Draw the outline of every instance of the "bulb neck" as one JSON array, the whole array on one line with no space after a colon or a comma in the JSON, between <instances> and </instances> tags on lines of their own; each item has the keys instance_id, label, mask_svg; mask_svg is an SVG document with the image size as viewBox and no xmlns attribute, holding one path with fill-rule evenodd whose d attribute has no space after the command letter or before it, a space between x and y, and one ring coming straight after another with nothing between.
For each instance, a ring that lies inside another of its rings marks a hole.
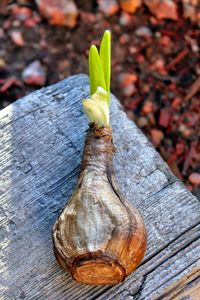
<instances>
[{"instance_id":1,"label":"bulb neck","mask_svg":"<svg viewBox=\"0 0 200 300\"><path fill-rule=\"evenodd\" d=\"M87 135L84 150L82 162L81 166L81 170L82 170L88 167L98 169L104 171L106 170L108 164L112 163L113 154L115 151L112 138L112 130L110 127L106 127L98 128L95 124L91 124L89 130L88 128Z\"/></svg>"}]
</instances>

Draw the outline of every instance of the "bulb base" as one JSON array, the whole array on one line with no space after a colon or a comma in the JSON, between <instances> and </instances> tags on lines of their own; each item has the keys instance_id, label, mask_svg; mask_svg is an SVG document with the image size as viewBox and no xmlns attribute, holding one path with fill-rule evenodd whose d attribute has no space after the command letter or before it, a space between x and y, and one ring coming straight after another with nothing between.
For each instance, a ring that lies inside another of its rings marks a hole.
<instances>
[{"instance_id":1,"label":"bulb base","mask_svg":"<svg viewBox=\"0 0 200 300\"><path fill-rule=\"evenodd\" d=\"M121 265L117 260L110 256L110 255L100 251L96 251L98 252L89 253L85 255L82 255L74 260L71 272L72 277L77 281L81 283L95 285L108 284L113 285L121 282L125 279L126 275L125 269Z\"/></svg>"}]
</instances>

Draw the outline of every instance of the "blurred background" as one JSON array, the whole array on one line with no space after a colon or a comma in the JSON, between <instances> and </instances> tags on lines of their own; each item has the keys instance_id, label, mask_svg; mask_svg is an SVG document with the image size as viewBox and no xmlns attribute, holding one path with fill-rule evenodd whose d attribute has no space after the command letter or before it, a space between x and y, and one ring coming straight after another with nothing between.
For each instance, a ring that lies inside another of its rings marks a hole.
<instances>
[{"instance_id":1,"label":"blurred background","mask_svg":"<svg viewBox=\"0 0 200 300\"><path fill-rule=\"evenodd\" d=\"M200 185L200 39L200 0L194 0L59 0L20 0L16 1L0 0L0 109L29 93L44 86L55 83L71 75L79 73L88 73L88 51L91 43L98 44L105 29L110 29L112 33L112 80L111 87L112 91L120 100L130 119L134 120L136 123L149 138L176 176L180 178L193 193L198 194Z\"/></svg>"}]
</instances>

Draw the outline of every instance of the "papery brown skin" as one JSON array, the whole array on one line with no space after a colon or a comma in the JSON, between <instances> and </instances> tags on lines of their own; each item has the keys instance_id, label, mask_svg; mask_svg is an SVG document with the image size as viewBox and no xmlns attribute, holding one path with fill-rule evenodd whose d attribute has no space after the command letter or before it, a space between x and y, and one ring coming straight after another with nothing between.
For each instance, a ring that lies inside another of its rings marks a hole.
<instances>
[{"instance_id":1,"label":"papery brown skin","mask_svg":"<svg viewBox=\"0 0 200 300\"><path fill-rule=\"evenodd\" d=\"M53 227L53 237L54 251L58 262L63 269L70 272L73 278L77 281L82 283L95 285L106 284L116 284L123 281L127 275L135 269L139 264L144 256L146 248L146 230L142 218L134 207L122 196L117 184L114 173L112 160L114 151L111 128L96 128L94 124L88 129L81 166L81 169L76 188L71 198L62 211L60 216Z\"/></svg>"}]
</instances>

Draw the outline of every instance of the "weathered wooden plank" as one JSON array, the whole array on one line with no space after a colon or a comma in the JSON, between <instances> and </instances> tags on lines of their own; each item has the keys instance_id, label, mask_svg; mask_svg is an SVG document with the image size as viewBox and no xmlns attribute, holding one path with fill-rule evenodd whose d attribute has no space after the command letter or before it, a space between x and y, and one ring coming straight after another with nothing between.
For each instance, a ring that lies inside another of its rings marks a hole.
<instances>
[{"instance_id":1,"label":"weathered wooden plank","mask_svg":"<svg viewBox=\"0 0 200 300\"><path fill-rule=\"evenodd\" d=\"M200 283L197 284L186 291L181 293L175 297L170 299L178 300L185 299L198 299L196 300L200 299Z\"/></svg>"},{"instance_id":2,"label":"weathered wooden plank","mask_svg":"<svg viewBox=\"0 0 200 300\"><path fill-rule=\"evenodd\" d=\"M168 288L167 289L163 291L162 296L161 294L160 299L167 300L175 300L188 299L192 299L196 300L200 299L200 264L197 268L193 269L190 273L183 277Z\"/></svg>"},{"instance_id":3,"label":"weathered wooden plank","mask_svg":"<svg viewBox=\"0 0 200 300\"><path fill-rule=\"evenodd\" d=\"M122 284L117 286L117 290L115 287L111 288L97 299L125 299L129 297L140 299L163 299L163 296L166 286L170 286L176 282L186 274L189 274L192 269L196 266L200 266L200 257L199 253L200 249L200 224L190 229L173 241L169 243L166 247L149 259L145 259L142 265L135 271L134 276L129 278ZM138 287L138 278L142 278L141 282Z\"/></svg>"},{"instance_id":4,"label":"weathered wooden plank","mask_svg":"<svg viewBox=\"0 0 200 300\"><path fill-rule=\"evenodd\" d=\"M1 285L0 296L4 299L97 299L145 299L152 299L158 296L175 281L191 271L198 263L200 253L199 244L199 224L200 204L171 173L166 165L152 146L134 123L128 120L116 99L112 96L111 119L113 130L114 140L117 150L114 162L117 178L124 193L135 205L144 217L148 232L148 250L143 264L121 284L114 287L92 287L75 283L72 279L59 268L55 261L52 249L51 236L51 229L61 209L73 190L78 173L87 125L87 121L82 112L81 99L86 98L89 92L87 77L82 75L72 77L57 84L36 92L16 102L0 112L0 168L1 180L0 184L1 248Z\"/></svg>"}]
</instances>

